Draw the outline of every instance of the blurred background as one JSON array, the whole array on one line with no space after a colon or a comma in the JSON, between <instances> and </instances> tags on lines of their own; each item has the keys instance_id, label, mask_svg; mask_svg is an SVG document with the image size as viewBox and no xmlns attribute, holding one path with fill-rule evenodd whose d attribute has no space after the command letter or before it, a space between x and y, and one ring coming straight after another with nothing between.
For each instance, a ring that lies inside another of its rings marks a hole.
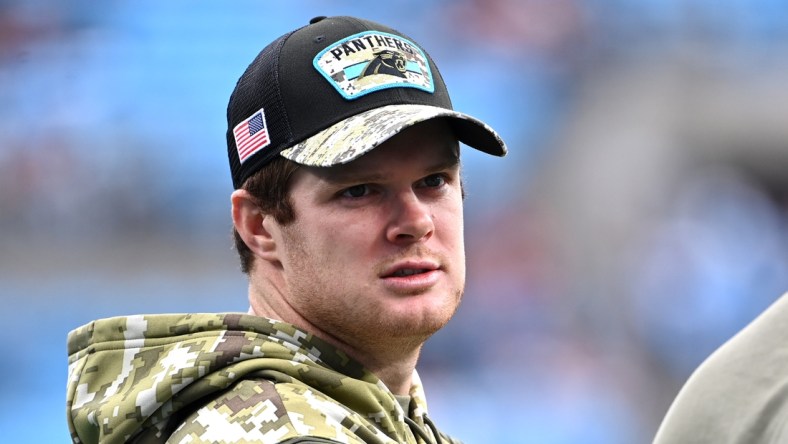
<instances>
[{"instance_id":1,"label":"blurred background","mask_svg":"<svg viewBox=\"0 0 788 444\"><path fill-rule=\"evenodd\" d=\"M508 142L511 154L505 160L465 151L468 288L458 316L428 343L420 366L435 422L469 443L649 443L677 390L701 360L788 289L788 3L781 0L429 0L390 2L313 1L287 2L104 1L0 0L0 298L4 313L0 328L0 428L5 442L68 442L65 404L67 331L96 318L125 314L200 311L246 311L245 280L231 246L225 108L236 79L265 44L316 15L352 14L387 23L413 37L430 51L446 79L456 107L491 123Z\"/></svg>"}]
</instances>

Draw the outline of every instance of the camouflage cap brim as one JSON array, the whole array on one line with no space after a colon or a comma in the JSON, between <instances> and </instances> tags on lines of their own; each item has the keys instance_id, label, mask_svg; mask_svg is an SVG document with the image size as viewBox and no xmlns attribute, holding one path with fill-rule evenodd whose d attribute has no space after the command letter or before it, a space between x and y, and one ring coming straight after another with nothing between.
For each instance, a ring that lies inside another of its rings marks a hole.
<instances>
[{"instance_id":1,"label":"camouflage cap brim","mask_svg":"<svg viewBox=\"0 0 788 444\"><path fill-rule=\"evenodd\" d=\"M493 129L483 122L466 114L443 108L426 105L403 104L383 106L354 115L281 152L282 156L301 165L321 167L327 167L347 163L370 151L405 129L416 124L436 118L446 118L450 119L458 139L469 146L496 156L504 156L507 151L506 145L501 138Z\"/></svg>"}]
</instances>

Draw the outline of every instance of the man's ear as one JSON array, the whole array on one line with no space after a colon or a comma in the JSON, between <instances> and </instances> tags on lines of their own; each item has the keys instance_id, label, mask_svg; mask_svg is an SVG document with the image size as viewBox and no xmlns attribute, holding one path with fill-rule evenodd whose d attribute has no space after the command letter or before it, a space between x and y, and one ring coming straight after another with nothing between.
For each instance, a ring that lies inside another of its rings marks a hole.
<instances>
[{"instance_id":1,"label":"man's ear","mask_svg":"<svg viewBox=\"0 0 788 444\"><path fill-rule=\"evenodd\" d=\"M253 196L246 190L240 189L234 191L231 196L232 210L232 218L235 229L248 247L256 256L269 261L279 261L276 245L276 234L271 231L278 227L272 215L263 213Z\"/></svg>"}]
</instances>

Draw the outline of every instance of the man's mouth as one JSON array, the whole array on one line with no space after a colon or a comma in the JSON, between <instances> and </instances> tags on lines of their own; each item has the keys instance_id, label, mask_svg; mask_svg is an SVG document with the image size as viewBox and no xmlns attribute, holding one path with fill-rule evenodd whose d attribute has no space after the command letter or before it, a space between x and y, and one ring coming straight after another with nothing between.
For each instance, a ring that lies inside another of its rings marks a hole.
<instances>
[{"instance_id":1,"label":"man's mouth","mask_svg":"<svg viewBox=\"0 0 788 444\"><path fill-rule=\"evenodd\" d=\"M394 271L391 276L396 277L402 277L411 276L413 275L425 273L429 271L431 271L427 269L401 269Z\"/></svg>"},{"instance_id":2,"label":"man's mouth","mask_svg":"<svg viewBox=\"0 0 788 444\"><path fill-rule=\"evenodd\" d=\"M380 274L381 277L400 278L430 273L437 270L441 267L437 262L429 260L407 260L393 265L383 270Z\"/></svg>"},{"instance_id":3,"label":"man's mouth","mask_svg":"<svg viewBox=\"0 0 788 444\"><path fill-rule=\"evenodd\" d=\"M379 276L383 281L383 285L393 292L407 295L420 294L436 286L442 277L442 267L440 261L427 258L418 258L401 260L391 264L382 270Z\"/></svg>"}]
</instances>

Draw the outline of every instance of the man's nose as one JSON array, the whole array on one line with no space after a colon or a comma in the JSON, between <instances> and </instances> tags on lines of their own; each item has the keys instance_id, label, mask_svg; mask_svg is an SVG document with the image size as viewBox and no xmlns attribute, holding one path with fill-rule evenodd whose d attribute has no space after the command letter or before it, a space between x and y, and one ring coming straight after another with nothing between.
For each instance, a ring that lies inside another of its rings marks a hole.
<instances>
[{"instance_id":1,"label":"man's nose","mask_svg":"<svg viewBox=\"0 0 788 444\"><path fill-rule=\"evenodd\" d=\"M435 228L431 205L422 201L412 190L410 191L401 193L395 196L390 220L386 235L389 241L395 243L411 243L425 240L432 236Z\"/></svg>"}]
</instances>

